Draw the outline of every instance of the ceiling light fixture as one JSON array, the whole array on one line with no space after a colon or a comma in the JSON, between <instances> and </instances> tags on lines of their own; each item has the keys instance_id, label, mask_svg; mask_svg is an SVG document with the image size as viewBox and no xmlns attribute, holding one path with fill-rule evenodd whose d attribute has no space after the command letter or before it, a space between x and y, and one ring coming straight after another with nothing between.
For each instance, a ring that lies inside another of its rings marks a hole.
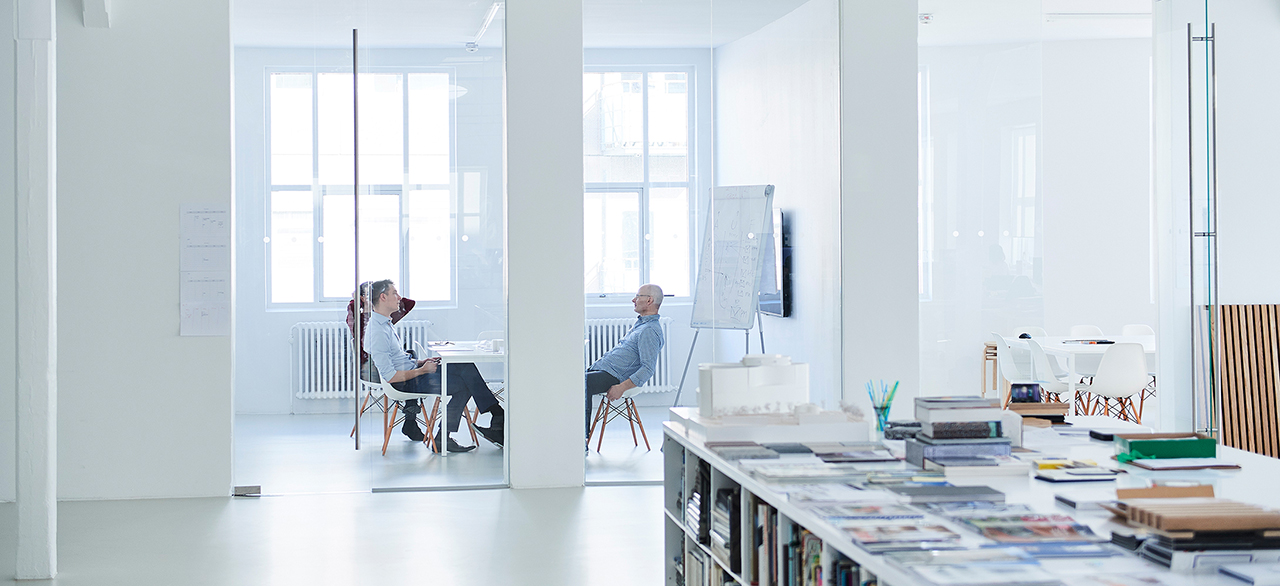
<instances>
[{"instance_id":1,"label":"ceiling light fixture","mask_svg":"<svg viewBox=\"0 0 1280 586\"><path fill-rule=\"evenodd\" d=\"M489 7L482 24L479 30L472 41L465 43L465 51L472 53L479 51L479 42L496 16L497 12L504 7L502 2L495 2Z\"/></svg>"}]
</instances>

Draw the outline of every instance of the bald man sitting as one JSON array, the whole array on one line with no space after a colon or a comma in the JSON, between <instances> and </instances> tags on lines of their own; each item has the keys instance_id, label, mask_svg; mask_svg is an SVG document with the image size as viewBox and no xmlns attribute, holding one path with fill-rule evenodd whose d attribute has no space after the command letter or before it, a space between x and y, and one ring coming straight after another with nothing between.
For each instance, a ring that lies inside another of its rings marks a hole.
<instances>
[{"instance_id":1,"label":"bald man sitting","mask_svg":"<svg viewBox=\"0 0 1280 586\"><path fill-rule=\"evenodd\" d=\"M662 288L654 284L646 284L641 286L632 301L635 311L639 316L634 326L616 346L589 367L585 375L586 410L584 434L590 431L591 405L592 395L607 393L607 400L617 400L628 390L643 385L653 377L659 352L665 343L665 337L659 325L659 311L663 298Z\"/></svg>"}]
</instances>

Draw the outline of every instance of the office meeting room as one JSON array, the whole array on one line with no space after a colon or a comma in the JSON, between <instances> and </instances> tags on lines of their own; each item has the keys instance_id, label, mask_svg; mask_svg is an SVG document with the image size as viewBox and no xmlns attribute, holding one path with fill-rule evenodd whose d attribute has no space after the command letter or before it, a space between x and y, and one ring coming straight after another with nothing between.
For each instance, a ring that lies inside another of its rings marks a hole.
<instances>
[{"instance_id":1,"label":"office meeting room","mask_svg":"<svg viewBox=\"0 0 1280 586\"><path fill-rule=\"evenodd\" d=\"M1079 586L1280 584L1280 289L1271 162L1276 157L1280 8L1266 0L0 0L0 23L15 39L0 46L0 197L2 303L0 354L0 447L0 584L373 584L419 580L449 584L741 586Z\"/></svg>"}]
</instances>

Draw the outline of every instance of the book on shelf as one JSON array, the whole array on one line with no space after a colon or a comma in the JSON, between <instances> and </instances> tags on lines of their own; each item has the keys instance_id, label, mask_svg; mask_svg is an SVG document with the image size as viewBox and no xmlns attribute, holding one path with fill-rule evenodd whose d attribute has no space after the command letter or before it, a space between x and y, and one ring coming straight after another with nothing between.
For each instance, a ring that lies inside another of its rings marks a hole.
<instances>
[{"instance_id":1,"label":"book on shelf","mask_svg":"<svg viewBox=\"0 0 1280 586\"><path fill-rule=\"evenodd\" d=\"M1002 411L998 406L954 408L950 407L930 408L917 406L915 411L916 419L923 424L938 422L980 422L999 421Z\"/></svg>"},{"instance_id":2,"label":"book on shelf","mask_svg":"<svg viewBox=\"0 0 1280 586\"><path fill-rule=\"evenodd\" d=\"M1019 544L1049 542L1095 542L1103 540L1087 526L1076 522L1071 516L1062 515L1028 514L1030 515L1001 515L968 517L961 521L977 531L984 537L1001 544Z\"/></svg>"},{"instance_id":3,"label":"book on shelf","mask_svg":"<svg viewBox=\"0 0 1280 586\"><path fill-rule=\"evenodd\" d=\"M739 505L739 491L734 488L725 488L717 491L715 504L712 510L711 536L711 547L713 554L718 556L729 568L732 572L741 573L741 548L739 543L741 512Z\"/></svg>"},{"instance_id":4,"label":"book on shelf","mask_svg":"<svg viewBox=\"0 0 1280 586\"><path fill-rule=\"evenodd\" d=\"M924 460L935 460L949 458L984 456L1008 456L1012 453L1010 444L1006 438L996 438L992 440L941 440L949 443L928 443L917 438L905 440L905 458L908 463L924 468Z\"/></svg>"},{"instance_id":5,"label":"book on shelf","mask_svg":"<svg viewBox=\"0 0 1280 586\"><path fill-rule=\"evenodd\" d=\"M944 549L957 546L960 536L944 526L922 522L912 523L890 523L860 524L841 527L859 546L872 553L880 553L904 550Z\"/></svg>"},{"instance_id":6,"label":"book on shelf","mask_svg":"<svg viewBox=\"0 0 1280 586\"><path fill-rule=\"evenodd\" d=\"M993 421L938 421L921 424L920 434L928 438L939 439L971 439L994 438L1002 437L1002 426L999 420Z\"/></svg>"},{"instance_id":7,"label":"book on shelf","mask_svg":"<svg viewBox=\"0 0 1280 586\"><path fill-rule=\"evenodd\" d=\"M1270 564L1227 564L1219 567L1219 573L1229 576L1245 583L1257 586L1280 586L1280 564L1272 563Z\"/></svg>"},{"instance_id":8,"label":"book on shelf","mask_svg":"<svg viewBox=\"0 0 1280 586\"><path fill-rule=\"evenodd\" d=\"M1255 564L1280 562L1280 549L1214 550L1182 551L1165 548L1150 538L1139 547L1138 552L1141 557L1178 573L1215 573L1218 567L1228 564Z\"/></svg>"},{"instance_id":9,"label":"book on shelf","mask_svg":"<svg viewBox=\"0 0 1280 586\"><path fill-rule=\"evenodd\" d=\"M824 504L812 506L809 510L816 515L830 520L839 519L874 519L878 520L893 519L918 519L923 517L923 513L910 507L894 503L842 503L840 504Z\"/></svg>"},{"instance_id":10,"label":"book on shelf","mask_svg":"<svg viewBox=\"0 0 1280 586\"><path fill-rule=\"evenodd\" d=\"M828 586L823 582L822 565L822 555L823 541L806 529L800 529L799 566L799 580L795 583L799 586Z\"/></svg>"},{"instance_id":11,"label":"book on shelf","mask_svg":"<svg viewBox=\"0 0 1280 586\"><path fill-rule=\"evenodd\" d=\"M1004 493L986 486L888 486L888 490L908 498L911 503L969 502L978 501L1003 502L1005 497Z\"/></svg>"},{"instance_id":12,"label":"book on shelf","mask_svg":"<svg viewBox=\"0 0 1280 586\"><path fill-rule=\"evenodd\" d=\"M941 470L948 476L1011 476L1026 475L1030 469L1030 463L1011 456L976 456L972 457L925 459L925 470Z\"/></svg>"}]
</instances>

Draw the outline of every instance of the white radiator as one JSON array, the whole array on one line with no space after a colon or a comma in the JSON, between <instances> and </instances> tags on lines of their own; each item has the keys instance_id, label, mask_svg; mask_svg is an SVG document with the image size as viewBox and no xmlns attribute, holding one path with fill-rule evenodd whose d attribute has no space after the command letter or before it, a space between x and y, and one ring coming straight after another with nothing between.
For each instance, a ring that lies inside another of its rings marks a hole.
<instances>
[{"instance_id":1,"label":"white radiator","mask_svg":"<svg viewBox=\"0 0 1280 586\"><path fill-rule=\"evenodd\" d=\"M606 319L585 319L584 362L584 369L589 366L615 346L629 331L636 322L636 318L610 318ZM668 349L670 341L669 328L673 318L660 318L659 323L667 342L659 352L655 375L642 387L641 393L675 391L675 385L671 379L671 370L669 366L669 354Z\"/></svg>"},{"instance_id":2,"label":"white radiator","mask_svg":"<svg viewBox=\"0 0 1280 586\"><path fill-rule=\"evenodd\" d=\"M303 399L355 398L350 372L353 346L351 334L345 322L302 322L294 325L291 330L290 340L293 347L292 359L296 397ZM395 325L402 341L411 349L415 340L425 346L429 336L430 321L424 320L411 321L405 320Z\"/></svg>"}]
</instances>

